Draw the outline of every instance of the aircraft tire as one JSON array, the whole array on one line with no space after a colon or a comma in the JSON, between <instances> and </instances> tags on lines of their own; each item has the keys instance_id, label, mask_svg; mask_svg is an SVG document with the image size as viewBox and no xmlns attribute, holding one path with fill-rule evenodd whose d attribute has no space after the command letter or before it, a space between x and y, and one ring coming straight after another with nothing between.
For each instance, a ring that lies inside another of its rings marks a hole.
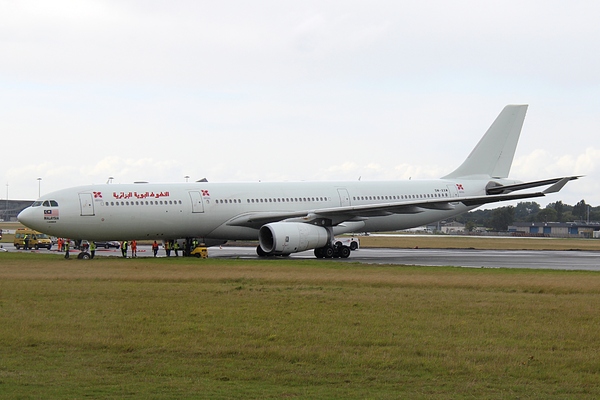
<instances>
[{"instance_id":1,"label":"aircraft tire","mask_svg":"<svg viewBox=\"0 0 600 400\"><path fill-rule=\"evenodd\" d=\"M354 251L355 250L358 248L358 244L355 242L351 242L350 246L350 250Z\"/></svg>"},{"instance_id":2,"label":"aircraft tire","mask_svg":"<svg viewBox=\"0 0 600 400\"><path fill-rule=\"evenodd\" d=\"M259 246L257 246L256 251L257 255L261 257L265 257L269 255Z\"/></svg>"},{"instance_id":3,"label":"aircraft tire","mask_svg":"<svg viewBox=\"0 0 600 400\"><path fill-rule=\"evenodd\" d=\"M342 246L339 251L339 256L342 258L347 258L350 256L351 250L348 246Z\"/></svg>"},{"instance_id":4,"label":"aircraft tire","mask_svg":"<svg viewBox=\"0 0 600 400\"><path fill-rule=\"evenodd\" d=\"M324 257L327 258L333 258L334 256L334 250L332 247L328 246L324 248Z\"/></svg>"}]
</instances>

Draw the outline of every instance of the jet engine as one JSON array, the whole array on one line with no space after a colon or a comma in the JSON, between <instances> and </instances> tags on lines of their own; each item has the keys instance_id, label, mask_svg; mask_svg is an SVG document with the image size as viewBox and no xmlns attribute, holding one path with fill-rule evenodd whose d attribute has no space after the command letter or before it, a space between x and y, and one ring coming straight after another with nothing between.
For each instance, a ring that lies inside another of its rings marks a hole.
<instances>
[{"instance_id":1,"label":"jet engine","mask_svg":"<svg viewBox=\"0 0 600 400\"><path fill-rule=\"evenodd\" d=\"M330 233L326 228L299 222L276 222L261 226L259 233L259 238L260 248L267 254L284 255L325 246L330 242Z\"/></svg>"}]
</instances>

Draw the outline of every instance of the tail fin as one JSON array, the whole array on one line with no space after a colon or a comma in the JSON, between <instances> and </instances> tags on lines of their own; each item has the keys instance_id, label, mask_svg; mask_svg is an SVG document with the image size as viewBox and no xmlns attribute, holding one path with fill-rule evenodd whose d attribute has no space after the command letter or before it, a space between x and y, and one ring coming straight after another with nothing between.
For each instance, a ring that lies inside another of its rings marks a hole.
<instances>
[{"instance_id":1,"label":"tail fin","mask_svg":"<svg viewBox=\"0 0 600 400\"><path fill-rule=\"evenodd\" d=\"M528 105L507 105L502 111L464 162L455 170L441 179L456 178L474 178L478 177L507 178L509 173L524 120Z\"/></svg>"}]
</instances>

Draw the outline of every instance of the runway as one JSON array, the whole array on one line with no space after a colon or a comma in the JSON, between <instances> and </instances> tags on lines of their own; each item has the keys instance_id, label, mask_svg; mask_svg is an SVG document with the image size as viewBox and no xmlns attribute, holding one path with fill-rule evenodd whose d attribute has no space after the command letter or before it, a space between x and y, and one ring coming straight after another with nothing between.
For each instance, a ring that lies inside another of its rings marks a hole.
<instances>
[{"instance_id":1,"label":"runway","mask_svg":"<svg viewBox=\"0 0 600 400\"><path fill-rule=\"evenodd\" d=\"M348 259L331 259L331 261L382 265L386 264L399 265L438 266L448 266L478 268L516 268L570 270L600 271L600 252L590 251L534 251L451 249L402 249L380 248L362 248L352 252ZM240 259L259 259L253 247L235 247L225 246L221 248L214 247L208 248L209 258ZM115 249L97 249L96 256L120 256L122 251ZM313 251L306 251L290 255L287 259L315 259ZM138 257L152 257L151 247L140 245L138 249ZM11 252L21 252L24 250L16 250L11 244L4 244L4 249ZM37 253L60 254L53 250L38 250ZM166 259L164 250L160 249L159 256ZM71 256L76 258L78 251L73 251ZM273 261L282 258L273 256ZM198 259L199 264L204 261ZM330 261L323 258L324 262Z\"/></svg>"},{"instance_id":2,"label":"runway","mask_svg":"<svg viewBox=\"0 0 600 400\"><path fill-rule=\"evenodd\" d=\"M386 264L432 266L448 266L482 268L520 268L543 269L600 271L600 252L580 251L519 251L497 250L445 249L401 249L379 248L362 248L352 252L348 259L333 259L344 262L357 262L367 264ZM222 249L216 248L209 248L209 257L216 258L257 258L254 248L242 247L223 247ZM291 255L287 258L315 259L311 250Z\"/></svg>"}]
</instances>

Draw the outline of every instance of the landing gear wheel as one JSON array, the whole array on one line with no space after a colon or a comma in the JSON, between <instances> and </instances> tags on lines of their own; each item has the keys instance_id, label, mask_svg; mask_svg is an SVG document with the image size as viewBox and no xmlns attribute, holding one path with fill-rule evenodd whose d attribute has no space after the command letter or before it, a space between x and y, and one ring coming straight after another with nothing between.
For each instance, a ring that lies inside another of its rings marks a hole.
<instances>
[{"instance_id":1,"label":"landing gear wheel","mask_svg":"<svg viewBox=\"0 0 600 400\"><path fill-rule=\"evenodd\" d=\"M315 248L314 251L315 257L318 258L323 258L325 257L324 253L323 248Z\"/></svg>"},{"instance_id":2,"label":"landing gear wheel","mask_svg":"<svg viewBox=\"0 0 600 400\"><path fill-rule=\"evenodd\" d=\"M324 248L324 257L327 258L333 258L334 254L334 250L333 248L328 246Z\"/></svg>"},{"instance_id":3,"label":"landing gear wheel","mask_svg":"<svg viewBox=\"0 0 600 400\"><path fill-rule=\"evenodd\" d=\"M351 251L349 247L347 246L342 246L339 251L339 256L342 258L348 258L350 255Z\"/></svg>"},{"instance_id":4,"label":"landing gear wheel","mask_svg":"<svg viewBox=\"0 0 600 400\"><path fill-rule=\"evenodd\" d=\"M258 247L257 245L256 251L257 255L261 257L265 257L268 256L268 253L267 253L262 249L260 245Z\"/></svg>"},{"instance_id":5,"label":"landing gear wheel","mask_svg":"<svg viewBox=\"0 0 600 400\"><path fill-rule=\"evenodd\" d=\"M357 249L358 247L358 243L353 241L353 242L350 243L350 249L353 251Z\"/></svg>"}]
</instances>

